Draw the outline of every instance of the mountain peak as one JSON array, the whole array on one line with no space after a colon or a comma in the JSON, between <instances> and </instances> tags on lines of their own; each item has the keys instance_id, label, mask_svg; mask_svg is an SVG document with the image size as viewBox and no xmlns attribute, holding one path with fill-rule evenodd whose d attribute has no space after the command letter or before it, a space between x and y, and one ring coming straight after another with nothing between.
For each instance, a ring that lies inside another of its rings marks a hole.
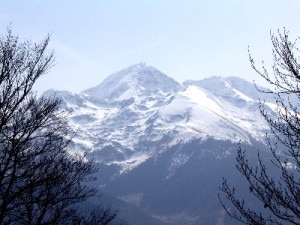
<instances>
[{"instance_id":1,"label":"mountain peak","mask_svg":"<svg viewBox=\"0 0 300 225\"><path fill-rule=\"evenodd\" d=\"M108 77L100 84L94 87L84 91L84 93L99 99L120 100L128 99L132 97L141 95L142 94L149 94L161 92L170 92L179 90L181 86L178 82L159 71L155 67L148 66L144 63L140 63L131 66L118 72L113 74Z\"/></svg>"},{"instance_id":2,"label":"mountain peak","mask_svg":"<svg viewBox=\"0 0 300 225\"><path fill-rule=\"evenodd\" d=\"M150 67L151 66L149 66L144 62L139 62L141 63L134 64L122 70L133 70L131 71L137 70L135 71L146 69Z\"/></svg>"}]
</instances>

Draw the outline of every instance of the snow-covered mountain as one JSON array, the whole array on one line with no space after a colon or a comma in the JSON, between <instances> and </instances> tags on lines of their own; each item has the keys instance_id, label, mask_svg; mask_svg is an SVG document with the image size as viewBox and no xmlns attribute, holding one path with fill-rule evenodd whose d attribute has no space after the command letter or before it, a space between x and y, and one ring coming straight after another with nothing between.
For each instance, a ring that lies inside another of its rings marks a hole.
<instances>
[{"instance_id":1,"label":"snow-covered mountain","mask_svg":"<svg viewBox=\"0 0 300 225\"><path fill-rule=\"evenodd\" d=\"M54 93L62 99L62 107L69 112L70 125L76 130L78 135L74 138L74 149L86 152L102 165L103 171L109 171L99 183L106 190L124 200L146 208L150 211L152 194L157 192L157 199L163 199L166 195L163 188L154 187L149 191L147 186L136 189L140 185L132 184L147 175L153 178L153 183L164 183L165 189L170 191L170 186L174 180L186 180L189 176L194 179L190 171L195 170L201 172L198 165L206 165L207 161L203 162L200 158L206 156L211 156L215 159L224 159L230 155L234 155L237 143L241 142L244 146L255 147L259 143L263 143L264 137L269 128L259 111L259 98L267 100L268 109L271 113L275 105L270 98L257 91L253 84L237 77L214 77L196 81L187 81L181 84L154 68L143 64L137 64L111 75L100 84L77 94L65 91L58 92L50 90L47 94ZM154 210L156 206L154 203L152 214L163 212ZM220 168L226 168L224 164L220 164ZM122 187L122 191L115 187ZM150 198L147 194L152 193ZM187 175L181 171L186 171Z\"/></svg>"},{"instance_id":2,"label":"snow-covered mountain","mask_svg":"<svg viewBox=\"0 0 300 225\"><path fill-rule=\"evenodd\" d=\"M165 149L180 143L186 143L196 139L205 141L209 138L220 140L229 140L235 143L241 141L249 144L254 140L261 142L268 127L260 114L258 108L260 94L252 84L240 78L232 77L227 78L215 77L198 81L187 81L182 85L154 68L143 64L137 64L114 74L105 79L101 84L77 94L73 94L69 92L56 92L63 100L62 104L70 113L70 124L79 132L75 139L78 149L94 154L99 161L120 166L120 173L131 169Z\"/></svg>"}]
</instances>

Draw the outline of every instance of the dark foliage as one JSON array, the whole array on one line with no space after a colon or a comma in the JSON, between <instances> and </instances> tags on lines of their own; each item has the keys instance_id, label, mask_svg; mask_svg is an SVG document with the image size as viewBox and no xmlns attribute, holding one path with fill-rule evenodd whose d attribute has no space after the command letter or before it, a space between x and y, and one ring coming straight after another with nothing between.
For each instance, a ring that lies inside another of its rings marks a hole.
<instances>
[{"instance_id":1,"label":"dark foliage","mask_svg":"<svg viewBox=\"0 0 300 225\"><path fill-rule=\"evenodd\" d=\"M254 198L258 200L259 204L254 207L250 207L245 200L238 195L238 188L231 187L225 178L220 189L226 197L229 203L228 203L219 195L221 203L228 214L239 221L244 224L262 225L273 224L300 224L300 135L300 114L299 110L300 98L300 79L299 50L297 47L297 41L292 43L289 39L289 34L285 29L281 32L279 30L277 35L271 33L271 38L273 46L273 65L271 75L263 64L262 70L257 69L253 59L250 54L250 61L254 70L270 84L270 88L266 92L273 96L276 101L276 108L277 116L273 117L268 113L266 104L263 101L260 106L261 112L264 117L270 126L271 132L267 135L266 140L268 148L272 156L270 163L263 160L259 152L256 164L250 163L246 155L246 151L239 147L236 159L238 170L248 182L249 188L249 192ZM270 173L271 169L277 171L275 175Z\"/></svg>"},{"instance_id":2,"label":"dark foliage","mask_svg":"<svg viewBox=\"0 0 300 225\"><path fill-rule=\"evenodd\" d=\"M62 111L59 109L60 101L54 97L36 97L32 90L33 86L39 77L47 72L53 66L53 53L49 53L46 49L49 42L49 36L39 44L33 44L29 41L20 42L8 28L7 36L0 38L0 224L99 224L106 225L115 218L116 212L107 208L99 207L84 215L78 210L78 204L95 195L95 190L88 187L83 183L92 180L91 174L95 171L94 161L85 160L84 156L77 154L70 154L67 148L74 134L70 129Z\"/></svg>"}]
</instances>

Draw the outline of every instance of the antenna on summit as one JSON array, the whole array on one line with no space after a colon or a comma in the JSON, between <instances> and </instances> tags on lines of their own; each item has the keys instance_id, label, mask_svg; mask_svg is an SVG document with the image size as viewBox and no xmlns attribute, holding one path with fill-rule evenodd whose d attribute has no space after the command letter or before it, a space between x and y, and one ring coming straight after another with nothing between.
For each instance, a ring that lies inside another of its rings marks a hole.
<instances>
[{"instance_id":1,"label":"antenna on summit","mask_svg":"<svg viewBox=\"0 0 300 225\"><path fill-rule=\"evenodd\" d=\"M140 64L141 66L145 66L146 64L143 59L143 57L141 57Z\"/></svg>"}]
</instances>

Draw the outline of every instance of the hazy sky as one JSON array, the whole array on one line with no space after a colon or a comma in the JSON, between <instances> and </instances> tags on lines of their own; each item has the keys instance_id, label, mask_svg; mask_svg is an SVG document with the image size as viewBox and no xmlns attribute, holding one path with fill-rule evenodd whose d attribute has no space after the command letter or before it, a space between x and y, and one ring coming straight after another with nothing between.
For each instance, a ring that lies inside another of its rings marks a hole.
<instances>
[{"instance_id":1,"label":"hazy sky","mask_svg":"<svg viewBox=\"0 0 300 225\"><path fill-rule=\"evenodd\" d=\"M300 0L152 0L47 0L0 0L0 33L5 35L7 26L11 23L14 33L24 38L39 41L48 33L52 33L50 47L54 49L56 58L56 65L50 72L39 81L36 87L39 92L50 88L78 92L98 84L106 77L113 73L136 63L143 62L156 68L180 82L189 79L197 80L215 75L222 76L238 76L251 80L259 80L254 71L250 68L247 49L249 45L254 57L259 62L263 60L271 62L270 30L276 32L278 28L286 27L294 39L300 34Z\"/></svg>"}]
</instances>

